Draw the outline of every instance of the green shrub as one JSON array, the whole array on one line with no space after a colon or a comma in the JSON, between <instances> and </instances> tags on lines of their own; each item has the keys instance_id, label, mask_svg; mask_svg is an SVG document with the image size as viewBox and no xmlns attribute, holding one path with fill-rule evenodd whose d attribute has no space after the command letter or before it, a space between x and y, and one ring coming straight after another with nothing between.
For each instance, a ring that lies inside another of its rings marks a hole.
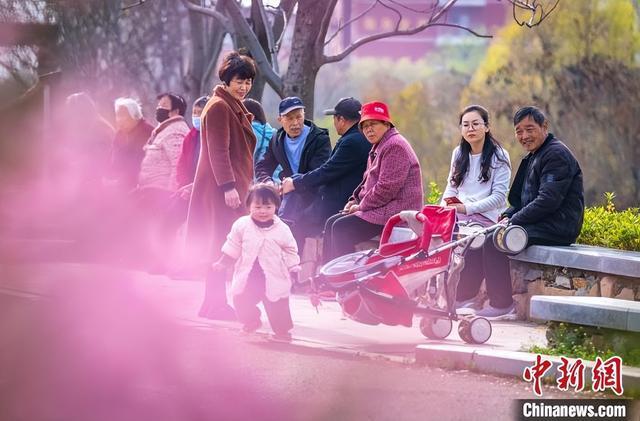
<instances>
[{"instance_id":1,"label":"green shrub","mask_svg":"<svg viewBox=\"0 0 640 421\"><path fill-rule=\"evenodd\" d=\"M622 211L616 211L613 201L615 194L611 193L605 193L606 204L603 206L598 206L586 208L582 230L576 243L613 248L634 251L640 251L640 210L637 208L632 208Z\"/></svg>"},{"instance_id":2,"label":"green shrub","mask_svg":"<svg viewBox=\"0 0 640 421\"><path fill-rule=\"evenodd\" d=\"M626 332L609 329L571 324L567 323L549 322L547 332L548 347L535 346L528 348L530 352L547 355L553 355L577 358L588 360L595 360L598 356L604 361L612 356L620 356L624 365L640 367L640 351L637 346L639 335L635 332Z\"/></svg>"}]
</instances>

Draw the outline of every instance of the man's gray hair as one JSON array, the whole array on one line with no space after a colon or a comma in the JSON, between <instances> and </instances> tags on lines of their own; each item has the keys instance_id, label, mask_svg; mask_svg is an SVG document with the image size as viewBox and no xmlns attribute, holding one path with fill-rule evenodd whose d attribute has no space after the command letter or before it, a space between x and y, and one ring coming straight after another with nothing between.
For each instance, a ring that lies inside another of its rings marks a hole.
<instances>
[{"instance_id":1,"label":"man's gray hair","mask_svg":"<svg viewBox=\"0 0 640 421\"><path fill-rule=\"evenodd\" d=\"M123 107L127 108L128 112L133 119L137 120L141 120L143 116L142 113L142 109L139 103L135 100L131 98L125 97L115 99L114 106L116 113L119 107Z\"/></svg>"}]
</instances>

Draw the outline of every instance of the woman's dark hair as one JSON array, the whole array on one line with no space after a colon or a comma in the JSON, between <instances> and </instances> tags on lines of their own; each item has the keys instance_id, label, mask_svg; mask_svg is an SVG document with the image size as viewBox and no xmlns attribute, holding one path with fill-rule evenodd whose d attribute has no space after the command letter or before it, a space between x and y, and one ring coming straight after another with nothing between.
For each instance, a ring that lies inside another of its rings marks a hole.
<instances>
[{"instance_id":1,"label":"woman's dark hair","mask_svg":"<svg viewBox=\"0 0 640 421\"><path fill-rule=\"evenodd\" d=\"M514 115L513 122L514 126L521 122L521 121L527 117L531 117L539 126L542 126L547 119L545 115L539 108L532 106L526 106L528 107L523 107L518 110Z\"/></svg>"},{"instance_id":2,"label":"woman's dark hair","mask_svg":"<svg viewBox=\"0 0 640 421\"><path fill-rule=\"evenodd\" d=\"M482 182L487 182L491 176L492 162L494 154L497 160L505 163L510 166L510 163L503 152L500 144L493 136L489 130L485 133L485 137L481 157L481 173L479 179ZM471 145L461 136L458 153L454 161L454 170L450 181L454 187L458 187L462 184L469 169L469 155L471 151ZM478 112L482 118L486 127L489 128L489 113L485 108L479 105L470 105L461 112L459 118L459 124L461 124L463 116L470 112Z\"/></svg>"},{"instance_id":3,"label":"woman's dark hair","mask_svg":"<svg viewBox=\"0 0 640 421\"><path fill-rule=\"evenodd\" d=\"M260 103L256 100L249 98L243 100L243 103L247 109L254 117L254 119L264 125L267 122L265 113Z\"/></svg>"},{"instance_id":4,"label":"woman's dark hair","mask_svg":"<svg viewBox=\"0 0 640 421\"><path fill-rule=\"evenodd\" d=\"M174 93L166 92L158 95L156 100L160 100L164 97L168 97L170 101L171 105L171 111L178 110L180 116L184 116L186 111L187 105L185 99L180 95Z\"/></svg>"},{"instance_id":5,"label":"woman's dark hair","mask_svg":"<svg viewBox=\"0 0 640 421\"><path fill-rule=\"evenodd\" d=\"M262 183L257 183L250 188L246 201L246 206L249 207L254 200L260 203L270 203L274 204L277 210L281 204L280 196L277 190L272 184Z\"/></svg>"},{"instance_id":6,"label":"woman's dark hair","mask_svg":"<svg viewBox=\"0 0 640 421\"><path fill-rule=\"evenodd\" d=\"M240 79L254 79L256 75L256 67L252 58L237 51L233 51L224 56L218 72L218 77L228 86L234 77L238 77Z\"/></svg>"},{"instance_id":7,"label":"woman's dark hair","mask_svg":"<svg viewBox=\"0 0 640 421\"><path fill-rule=\"evenodd\" d=\"M205 95L206 96L202 96L195 100L193 104L193 107L197 107L204 108L207 102L209 101L210 97Z\"/></svg>"}]
</instances>

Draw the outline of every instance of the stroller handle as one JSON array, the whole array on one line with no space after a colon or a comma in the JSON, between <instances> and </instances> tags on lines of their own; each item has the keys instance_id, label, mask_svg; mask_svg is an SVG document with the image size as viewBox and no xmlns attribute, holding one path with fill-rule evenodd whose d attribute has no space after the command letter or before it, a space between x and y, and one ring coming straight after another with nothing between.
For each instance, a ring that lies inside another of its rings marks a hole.
<instances>
[{"instance_id":1,"label":"stroller handle","mask_svg":"<svg viewBox=\"0 0 640 421\"><path fill-rule=\"evenodd\" d=\"M410 261L418 258L421 259L425 259L447 250L452 249L460 245L466 244L470 242L477 237L481 235L485 235L490 233L501 227L504 227L508 224L502 223L497 223L497 224L490 226L472 233L465 237L442 245L428 251L424 250L419 251L408 257L403 261Z\"/></svg>"},{"instance_id":2,"label":"stroller handle","mask_svg":"<svg viewBox=\"0 0 640 421\"><path fill-rule=\"evenodd\" d=\"M434 232L434 223L438 223L422 213L429 208L433 213L433 208L437 208L435 215L446 215L451 212L446 208L436 207L428 204L423 211L403 211L391 217L385 225L381 235L380 242L381 246L389 242L393 229L397 225L402 222L406 223L409 227L419 238L419 246L422 251L428 251L431 241L431 237ZM451 223L454 223L452 218Z\"/></svg>"},{"instance_id":3,"label":"stroller handle","mask_svg":"<svg viewBox=\"0 0 640 421\"><path fill-rule=\"evenodd\" d=\"M406 222L414 233L417 235L421 235L423 230L423 224L428 221L426 216L417 211L403 211L391 217L385 225L380 238L380 244L384 244L388 242L391 236L394 227L400 223ZM417 221L419 225L415 225Z\"/></svg>"}]
</instances>

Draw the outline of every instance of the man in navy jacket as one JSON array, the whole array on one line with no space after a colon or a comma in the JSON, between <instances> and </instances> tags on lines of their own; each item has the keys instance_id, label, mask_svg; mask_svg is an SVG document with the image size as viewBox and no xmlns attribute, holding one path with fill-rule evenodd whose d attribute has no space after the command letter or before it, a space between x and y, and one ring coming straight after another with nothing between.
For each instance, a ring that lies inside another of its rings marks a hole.
<instances>
[{"instance_id":1,"label":"man in navy jacket","mask_svg":"<svg viewBox=\"0 0 640 421\"><path fill-rule=\"evenodd\" d=\"M316 198L306 214L307 219L305 237L319 234L324 226L325 221L342 209L355 189L361 182L367 164L367 160L371 145L359 130L358 125L360 118L361 103L355 99L350 97L341 99L334 108L325 111L325 115L333 115L333 120L337 133L341 136L332 152L330 157L323 165L316 169L303 174L299 173L283 180L283 192L298 191L317 191Z\"/></svg>"},{"instance_id":2,"label":"man in navy jacket","mask_svg":"<svg viewBox=\"0 0 640 421\"><path fill-rule=\"evenodd\" d=\"M280 164L282 170L279 176L281 178L289 177L297 173L306 173L318 168L328 159L331 152L331 147L328 130L317 126L311 121L306 119L304 105L299 97L289 97L280 101L278 121L282 126L271 140L265 153L255 166L255 175L258 182L271 182L274 171Z\"/></svg>"}]
</instances>

